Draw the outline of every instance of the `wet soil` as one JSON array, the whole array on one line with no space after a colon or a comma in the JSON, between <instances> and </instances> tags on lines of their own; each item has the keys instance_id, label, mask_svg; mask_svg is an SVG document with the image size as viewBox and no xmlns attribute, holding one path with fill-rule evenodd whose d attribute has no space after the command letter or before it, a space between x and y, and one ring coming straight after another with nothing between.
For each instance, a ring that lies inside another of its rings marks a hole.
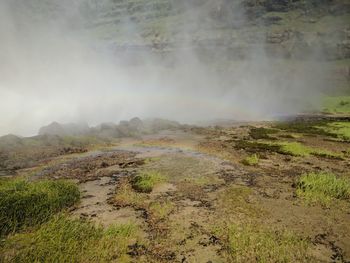
<instances>
[{"instance_id":1,"label":"wet soil","mask_svg":"<svg viewBox=\"0 0 350 263\"><path fill-rule=\"evenodd\" d=\"M306 171L330 171L349 177L349 159L335 160L311 156L304 158L290 156L272 152L260 153L261 160L258 166L244 166L240 161L251 153L234 147L235 140L249 138L249 126L230 128L197 128L190 131L165 131L159 134L120 140L118 144L103 151L90 152L78 157L60 162L41 170L37 175L73 179L78 182L82 193L82 201L72 212L73 216L87 218L106 226L110 224L132 222L136 223L144 233L145 245L134 244L131 248L131 254L136 262L230 262L226 249L224 237L218 235L215 229L226 223L252 221L261 226L269 227L276 230L285 229L293 231L311 243L310 252L317 262L350 262L350 205L348 201L337 202L326 208L319 205L308 205L296 197L294 185L298 177ZM142 171L157 171L166 177L166 181L155 186L151 193L139 195L141 201L119 206L114 197L121 189L121 184L127 184L132 177ZM306 137L295 139L311 146L316 145L325 149L343 151L349 146L338 142L330 142L320 136ZM230 199L229 205L225 200L227 192L232 188L237 190L237 198ZM241 197L240 193L250 193Z\"/></svg>"}]
</instances>

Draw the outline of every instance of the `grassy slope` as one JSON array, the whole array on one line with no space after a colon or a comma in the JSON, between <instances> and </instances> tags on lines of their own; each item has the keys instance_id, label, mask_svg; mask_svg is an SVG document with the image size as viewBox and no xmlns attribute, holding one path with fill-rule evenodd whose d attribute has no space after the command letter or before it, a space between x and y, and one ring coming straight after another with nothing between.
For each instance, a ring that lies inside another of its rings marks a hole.
<instances>
[{"instance_id":1,"label":"grassy slope","mask_svg":"<svg viewBox=\"0 0 350 263\"><path fill-rule=\"evenodd\" d=\"M77 186L72 183L64 181L50 181L46 180L35 182L29 182L23 179L12 179L10 180L4 180L0 181L0 234L2 235L21 230L27 227L35 226L48 220L54 214L65 208L69 207L76 203L80 197L80 193Z\"/></svg>"},{"instance_id":2,"label":"grassy slope","mask_svg":"<svg viewBox=\"0 0 350 263\"><path fill-rule=\"evenodd\" d=\"M87 149L91 148L97 145L104 145L108 144L108 140L101 139L96 137L80 136L56 136L46 135L22 138L24 137L18 137L14 135L8 135L0 137L0 170L15 170L34 166L43 160L61 155L72 153L79 153L87 151Z\"/></svg>"},{"instance_id":3,"label":"grassy slope","mask_svg":"<svg viewBox=\"0 0 350 263\"><path fill-rule=\"evenodd\" d=\"M350 96L339 96L337 97L325 97L323 103L323 111L327 113L350 113Z\"/></svg>"},{"instance_id":4,"label":"grassy slope","mask_svg":"<svg viewBox=\"0 0 350 263\"><path fill-rule=\"evenodd\" d=\"M114 261L123 262L130 262L129 257L126 253L128 250L128 246L137 236L137 227L132 224L114 225L107 228L96 226L92 223L78 219L72 219L64 215L58 215L33 232L14 235L7 239L2 249L0 259L13 262L110 262Z\"/></svg>"}]
</instances>

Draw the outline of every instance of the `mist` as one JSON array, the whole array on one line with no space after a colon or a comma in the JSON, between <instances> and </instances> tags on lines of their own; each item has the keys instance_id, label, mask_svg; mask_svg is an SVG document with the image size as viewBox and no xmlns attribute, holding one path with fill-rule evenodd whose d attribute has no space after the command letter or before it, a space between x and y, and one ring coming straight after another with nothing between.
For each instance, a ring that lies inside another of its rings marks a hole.
<instances>
[{"instance_id":1,"label":"mist","mask_svg":"<svg viewBox=\"0 0 350 263\"><path fill-rule=\"evenodd\" d=\"M207 19L206 6L202 7L200 12L194 12L194 7L184 7L189 10L184 15L184 22L175 29L172 24L163 24L167 32L177 32L177 48L173 49L165 55L155 51L152 45L144 37L139 23L127 18L120 22L119 28L123 28L113 39L118 42L130 35L138 41L136 47L144 44L145 48L137 51L123 49L112 41L97 37L90 30L93 16L87 16L83 8L88 1L50 1L2 0L0 6L0 135L11 133L22 135L35 135L40 127L54 121L65 123L70 122L86 122L93 126L103 122L116 122L134 117L147 118L158 117L189 123L217 119L248 120L269 120L282 115L299 113L316 105L321 92L326 84L322 78L327 69L313 60L303 61L294 60L292 65L281 59L268 57L264 42L247 49L245 58L235 56L234 51L220 45L204 52L191 48L192 42L187 38L213 22ZM244 13L237 4L237 9L225 15L232 20L233 26L239 27L245 20ZM100 1L96 6L96 10L108 8L109 1ZM33 8L39 5L43 10ZM232 37L231 44L237 41ZM175 4L173 8L181 8ZM321 55L315 51L315 56Z\"/></svg>"}]
</instances>

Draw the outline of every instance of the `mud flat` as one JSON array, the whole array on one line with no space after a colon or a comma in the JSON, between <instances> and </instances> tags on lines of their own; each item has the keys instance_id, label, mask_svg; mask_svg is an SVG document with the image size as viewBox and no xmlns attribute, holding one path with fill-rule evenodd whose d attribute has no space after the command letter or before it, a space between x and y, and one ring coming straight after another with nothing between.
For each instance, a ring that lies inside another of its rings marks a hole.
<instances>
[{"instance_id":1,"label":"mud flat","mask_svg":"<svg viewBox=\"0 0 350 263\"><path fill-rule=\"evenodd\" d=\"M136 139L121 140L111 151L131 152L136 159L144 160L144 164L135 167L131 173L120 170L109 177L102 177L97 180L81 183L80 186L84 194L81 205L72 213L106 225L121 222L136 222L143 231L147 246L134 258L140 261L144 260L186 262L231 262L236 257L230 249L228 237L224 234L228 225L238 225L245 230L251 224L258 226L258 232L273 231L280 233L288 232L309 245L305 248L296 247L303 256L299 258L292 253L284 256L290 260L327 262L331 261L344 262L348 260L350 239L348 226L350 209L348 200L334 200L326 206L317 202L310 204L297 195L296 183L302 174L313 171L332 171L342 176L348 176L349 158L342 152L349 148L346 142L327 140L327 135L316 134L312 136L267 126L274 126L265 122L261 127L245 126L230 128L195 128L191 131L165 132ZM253 129L277 129L270 136L275 137L270 141L284 141L287 137L290 144L294 142L344 155L340 158L333 158L326 155L297 155L292 152L288 153L261 148L256 150L259 160L258 164L250 166L242 164L243 159L250 156L254 150L240 146L241 140L260 143L262 139L252 139ZM133 179L138 173L159 173L164 178L155 184L151 192L145 193L139 192L133 188ZM128 189L128 195L135 196L121 203L119 196L123 189Z\"/></svg>"},{"instance_id":2,"label":"mud flat","mask_svg":"<svg viewBox=\"0 0 350 263\"><path fill-rule=\"evenodd\" d=\"M106 228L115 225L131 224L138 229L139 238L130 239L124 256L133 262L262 262L348 262L350 255L350 223L349 144L347 129L348 121L318 121L275 123L264 122L232 127L191 127L166 131L156 134L118 140L114 145L74 156L64 157L37 169L31 176L37 178L68 179L76 182L81 192L81 201L69 210L72 217L94 222ZM342 191L334 193L326 187L333 184ZM318 178L325 180L326 184L319 184Z\"/></svg>"}]
</instances>

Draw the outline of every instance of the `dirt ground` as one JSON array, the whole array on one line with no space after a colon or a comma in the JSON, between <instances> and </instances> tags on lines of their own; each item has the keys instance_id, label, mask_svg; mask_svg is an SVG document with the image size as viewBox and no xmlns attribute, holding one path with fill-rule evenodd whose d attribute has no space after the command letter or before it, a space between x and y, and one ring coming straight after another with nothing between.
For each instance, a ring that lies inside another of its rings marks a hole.
<instances>
[{"instance_id":1,"label":"dirt ground","mask_svg":"<svg viewBox=\"0 0 350 263\"><path fill-rule=\"evenodd\" d=\"M350 205L348 200L333 202L328 208L318 204L308 204L296 196L295 182L302 173L313 171L330 171L343 176L349 176L350 161L348 157L333 159L310 155L306 157L292 156L271 151L259 151L260 163L253 166L242 165L242 160L251 154L251 150L237 147L237 140L248 139L251 126L241 126L226 128L191 128L173 131L165 131L159 134L121 140L109 148L56 162L38 173L42 176L64 177L76 180L79 184L82 192L82 202L70 212L77 217L88 218L105 226L116 223L133 222L143 231L144 243L131 244L129 253L135 262L233 262L227 247L227 239L222 230L231 223L252 224L257 228L268 228L274 231L287 230L308 241L310 245L307 252L314 262L350 262ZM131 180L137 173L154 170L166 178L163 182L156 185L150 193L137 193L130 185ZM350 147L348 143L325 140L320 134L312 136L287 136L289 141L298 141L304 144L338 152L347 151ZM272 135L280 139L286 137L287 131ZM126 190L122 200L116 197ZM258 124L263 127L268 127L270 123Z\"/></svg>"}]
</instances>

